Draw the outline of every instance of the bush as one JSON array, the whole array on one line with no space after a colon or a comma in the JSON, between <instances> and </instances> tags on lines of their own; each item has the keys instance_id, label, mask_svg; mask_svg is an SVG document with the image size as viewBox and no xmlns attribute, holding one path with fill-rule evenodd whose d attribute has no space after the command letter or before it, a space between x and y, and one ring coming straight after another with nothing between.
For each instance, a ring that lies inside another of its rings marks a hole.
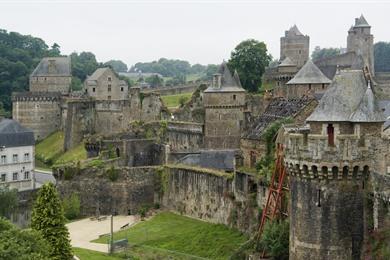
<instances>
[{"instance_id":1,"label":"bush","mask_svg":"<svg viewBox=\"0 0 390 260\"><path fill-rule=\"evenodd\" d=\"M80 200L78 194L74 193L72 193L72 194L70 197L64 198L62 204L64 209L64 213L65 217L69 220L76 219L80 214Z\"/></svg>"},{"instance_id":2,"label":"bush","mask_svg":"<svg viewBox=\"0 0 390 260\"><path fill-rule=\"evenodd\" d=\"M14 212L17 207L18 203L17 194L17 189L9 190L8 186L4 186L6 187L0 187L0 216L8 217Z\"/></svg>"},{"instance_id":3,"label":"bush","mask_svg":"<svg viewBox=\"0 0 390 260\"><path fill-rule=\"evenodd\" d=\"M180 108L181 106L182 108L189 99L189 97L187 96L181 96L179 99Z\"/></svg>"},{"instance_id":4,"label":"bush","mask_svg":"<svg viewBox=\"0 0 390 260\"><path fill-rule=\"evenodd\" d=\"M119 170L114 168L113 165L110 169L106 170L106 174L109 179L114 182L115 181L119 178Z\"/></svg>"},{"instance_id":5,"label":"bush","mask_svg":"<svg viewBox=\"0 0 390 260\"><path fill-rule=\"evenodd\" d=\"M278 259L288 259L289 255L289 222L286 220L283 221L281 220L279 221L267 222L265 226L261 237L260 246L263 249L272 257Z\"/></svg>"}]
</instances>

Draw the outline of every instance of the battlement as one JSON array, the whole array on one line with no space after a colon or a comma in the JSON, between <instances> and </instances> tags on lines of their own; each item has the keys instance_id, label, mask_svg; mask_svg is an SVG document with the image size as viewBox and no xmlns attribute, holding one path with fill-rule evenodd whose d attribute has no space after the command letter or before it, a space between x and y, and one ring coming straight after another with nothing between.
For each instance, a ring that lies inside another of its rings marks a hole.
<instances>
[{"instance_id":1,"label":"battlement","mask_svg":"<svg viewBox=\"0 0 390 260\"><path fill-rule=\"evenodd\" d=\"M12 100L13 102L18 101L59 101L61 98L61 93L59 92L15 92L13 93L12 94Z\"/></svg>"}]
</instances>

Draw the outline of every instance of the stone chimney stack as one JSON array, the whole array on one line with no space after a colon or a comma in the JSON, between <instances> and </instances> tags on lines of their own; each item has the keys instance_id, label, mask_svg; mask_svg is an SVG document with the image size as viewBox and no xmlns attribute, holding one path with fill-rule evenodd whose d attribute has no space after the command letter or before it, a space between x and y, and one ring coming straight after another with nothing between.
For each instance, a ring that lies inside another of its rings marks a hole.
<instances>
[{"instance_id":1,"label":"stone chimney stack","mask_svg":"<svg viewBox=\"0 0 390 260\"><path fill-rule=\"evenodd\" d=\"M212 84L213 88L221 88L222 82L221 83L222 79L222 75L219 73L217 73L213 75L213 80Z\"/></svg>"},{"instance_id":2,"label":"stone chimney stack","mask_svg":"<svg viewBox=\"0 0 390 260\"><path fill-rule=\"evenodd\" d=\"M49 60L48 63L48 73L51 74L55 74L57 72L55 60Z\"/></svg>"}]
</instances>

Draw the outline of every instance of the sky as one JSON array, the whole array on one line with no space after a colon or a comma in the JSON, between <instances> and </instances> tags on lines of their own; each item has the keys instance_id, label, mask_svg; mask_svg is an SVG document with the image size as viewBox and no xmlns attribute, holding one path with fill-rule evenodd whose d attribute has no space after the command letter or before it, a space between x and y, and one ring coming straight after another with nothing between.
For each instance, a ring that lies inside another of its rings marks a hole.
<instances>
[{"instance_id":1,"label":"sky","mask_svg":"<svg viewBox=\"0 0 390 260\"><path fill-rule=\"evenodd\" d=\"M197 0L167 1L95 0L64 0L38 1L0 0L0 28L42 38L49 46L56 42L61 46L61 53L66 54L73 52L92 51L101 63L115 58L124 61L129 67L137 62L146 62L164 58L188 60L192 64L217 64L229 59L231 51L243 40L252 39L265 42L269 51L274 58L279 58L280 38L295 23L302 33L310 36L310 47L312 51L315 46L328 47L346 47L347 32L355 18L363 14L370 25L375 41L390 41L389 19L390 13L390 0L364 1L331 0L325 1L264 1Z\"/></svg>"}]
</instances>

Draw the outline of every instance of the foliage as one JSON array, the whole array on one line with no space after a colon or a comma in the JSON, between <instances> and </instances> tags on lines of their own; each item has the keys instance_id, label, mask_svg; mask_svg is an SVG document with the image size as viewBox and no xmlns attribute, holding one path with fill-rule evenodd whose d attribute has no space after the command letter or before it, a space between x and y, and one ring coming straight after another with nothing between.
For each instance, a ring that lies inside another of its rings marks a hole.
<instances>
[{"instance_id":1,"label":"foliage","mask_svg":"<svg viewBox=\"0 0 390 260\"><path fill-rule=\"evenodd\" d=\"M215 74L217 72L218 68L218 66L213 64L208 64L206 68L205 75L204 79L209 80L211 80L214 73Z\"/></svg>"},{"instance_id":2,"label":"foliage","mask_svg":"<svg viewBox=\"0 0 390 260\"><path fill-rule=\"evenodd\" d=\"M14 212L18 205L17 190L15 189L10 190L7 186L0 186L0 216L6 217L10 217L10 215Z\"/></svg>"},{"instance_id":3,"label":"foliage","mask_svg":"<svg viewBox=\"0 0 390 260\"><path fill-rule=\"evenodd\" d=\"M112 165L111 168L110 168L106 170L106 174L108 178L109 179L113 182L117 180L119 177L119 173L120 173L118 169L115 169Z\"/></svg>"},{"instance_id":4,"label":"foliage","mask_svg":"<svg viewBox=\"0 0 390 260\"><path fill-rule=\"evenodd\" d=\"M249 39L242 42L235 47L231 54L231 57L228 63L228 66L232 73L237 70L242 84L245 89L251 92L256 92L261 86L262 80L262 76L266 68L271 60L271 56L267 52L267 48L265 42L259 42L253 39Z\"/></svg>"},{"instance_id":5,"label":"foliage","mask_svg":"<svg viewBox=\"0 0 390 260\"><path fill-rule=\"evenodd\" d=\"M24 229L26 230L21 230L14 226L9 221L5 219L0 217L0 259L5 260L12 260L16 259L21 260L46 260L50 259L48 253L50 249L47 243L38 232L32 230Z\"/></svg>"},{"instance_id":6,"label":"foliage","mask_svg":"<svg viewBox=\"0 0 390 260\"><path fill-rule=\"evenodd\" d=\"M182 107L184 106L187 101L188 103L188 101L190 97L188 96L181 96L179 99L179 103L181 108Z\"/></svg>"},{"instance_id":7,"label":"foliage","mask_svg":"<svg viewBox=\"0 0 390 260\"><path fill-rule=\"evenodd\" d=\"M161 98L164 104L169 108L175 108L182 104L180 103L182 102L186 102L191 98L192 94L193 93L184 93L182 94L162 96L161 97Z\"/></svg>"},{"instance_id":8,"label":"foliage","mask_svg":"<svg viewBox=\"0 0 390 260\"><path fill-rule=\"evenodd\" d=\"M57 192L54 185L51 182L43 185L38 193L38 196L34 204L32 212L31 226L34 230L38 231L50 246L49 252L51 259L72 259L72 254L69 237L69 233L65 225L65 221L64 212Z\"/></svg>"},{"instance_id":9,"label":"foliage","mask_svg":"<svg viewBox=\"0 0 390 260\"><path fill-rule=\"evenodd\" d=\"M86 160L87 158L87 153L85 149L85 146L83 142L80 143L80 144L73 148L60 155L53 163L56 164L66 164L66 163L79 161Z\"/></svg>"},{"instance_id":10,"label":"foliage","mask_svg":"<svg viewBox=\"0 0 390 260\"><path fill-rule=\"evenodd\" d=\"M36 145L36 158L41 161L47 164L51 165L60 157L64 150L63 151L64 137L64 133L60 131L58 131L53 133L41 141Z\"/></svg>"},{"instance_id":11,"label":"foliage","mask_svg":"<svg viewBox=\"0 0 390 260\"><path fill-rule=\"evenodd\" d=\"M104 66L108 66L112 68L115 72L119 73L120 72L127 72L128 68L126 64L122 61L120 60L111 60L109 61L104 63Z\"/></svg>"},{"instance_id":12,"label":"foliage","mask_svg":"<svg viewBox=\"0 0 390 260\"><path fill-rule=\"evenodd\" d=\"M267 222L264 227L260 242L260 247L266 251L269 255L276 259L288 259L289 255L289 222L286 220L279 220L277 221Z\"/></svg>"},{"instance_id":13,"label":"foliage","mask_svg":"<svg viewBox=\"0 0 390 260\"><path fill-rule=\"evenodd\" d=\"M154 248L160 248L170 250L174 250L182 253L189 254L212 259L227 259L241 244L247 240L246 236L221 224L214 224L195 219L182 216L167 212L163 212L158 214L149 220L137 224L129 229L120 231L114 234L115 239L127 238L130 244L136 244L139 246L146 246ZM104 243L108 242L107 237L102 237L92 242Z\"/></svg>"},{"instance_id":14,"label":"foliage","mask_svg":"<svg viewBox=\"0 0 390 260\"><path fill-rule=\"evenodd\" d=\"M54 49L50 49L42 39L27 35L22 35L16 32L8 32L5 30L0 29L0 106L6 111L11 111L11 92L20 92L28 90L29 76L30 74L39 62L42 57L47 56L57 56L54 54L59 54L59 46L56 44L53 45Z\"/></svg>"},{"instance_id":15,"label":"foliage","mask_svg":"<svg viewBox=\"0 0 390 260\"><path fill-rule=\"evenodd\" d=\"M70 55L71 59L71 66L72 74L75 78L76 77L82 81L82 82L86 79L87 75L92 75L94 71L98 68L103 66L104 65L98 63L94 54L90 52L82 52L79 54L75 52L74 52Z\"/></svg>"},{"instance_id":16,"label":"foliage","mask_svg":"<svg viewBox=\"0 0 390 260\"><path fill-rule=\"evenodd\" d=\"M390 259L390 222L389 220L385 220L383 226L380 228L376 230L372 230L369 234L368 239L367 238L365 249L366 247L365 259Z\"/></svg>"},{"instance_id":17,"label":"foliage","mask_svg":"<svg viewBox=\"0 0 390 260\"><path fill-rule=\"evenodd\" d=\"M152 87L158 87L163 86L163 80L160 76L156 75L153 75L148 77L145 79L145 83L146 82Z\"/></svg>"},{"instance_id":18,"label":"foliage","mask_svg":"<svg viewBox=\"0 0 390 260\"><path fill-rule=\"evenodd\" d=\"M169 172L166 168L162 167L159 167L156 171L156 172L158 176L156 176L157 178L158 185L155 186L160 188L156 191L159 192L160 196L161 196L168 190L169 178Z\"/></svg>"},{"instance_id":19,"label":"foliage","mask_svg":"<svg viewBox=\"0 0 390 260\"><path fill-rule=\"evenodd\" d=\"M186 61L180 60L176 60L161 58L157 61L149 62L142 63L142 62L137 63L130 68L130 72L154 73L158 73L165 77L172 77L176 76L189 74L191 71L191 65Z\"/></svg>"},{"instance_id":20,"label":"foliage","mask_svg":"<svg viewBox=\"0 0 390 260\"><path fill-rule=\"evenodd\" d=\"M76 219L80 214L80 199L77 193L72 193L69 197L65 197L62 202L62 204L64 209L64 213L65 217L69 220Z\"/></svg>"},{"instance_id":21,"label":"foliage","mask_svg":"<svg viewBox=\"0 0 390 260\"><path fill-rule=\"evenodd\" d=\"M316 46L314 50L311 55L312 60L317 60L325 58L327 58L339 55L341 52L340 48L320 48L320 46Z\"/></svg>"},{"instance_id":22,"label":"foliage","mask_svg":"<svg viewBox=\"0 0 390 260\"><path fill-rule=\"evenodd\" d=\"M150 210L151 206L147 204L143 204L145 205L142 205L138 211L139 215L140 213L141 218L144 218L149 210Z\"/></svg>"},{"instance_id":23,"label":"foliage","mask_svg":"<svg viewBox=\"0 0 390 260\"><path fill-rule=\"evenodd\" d=\"M390 42L376 42L374 46L374 59L375 63L374 68L375 66L375 71L380 72L390 72Z\"/></svg>"}]
</instances>

